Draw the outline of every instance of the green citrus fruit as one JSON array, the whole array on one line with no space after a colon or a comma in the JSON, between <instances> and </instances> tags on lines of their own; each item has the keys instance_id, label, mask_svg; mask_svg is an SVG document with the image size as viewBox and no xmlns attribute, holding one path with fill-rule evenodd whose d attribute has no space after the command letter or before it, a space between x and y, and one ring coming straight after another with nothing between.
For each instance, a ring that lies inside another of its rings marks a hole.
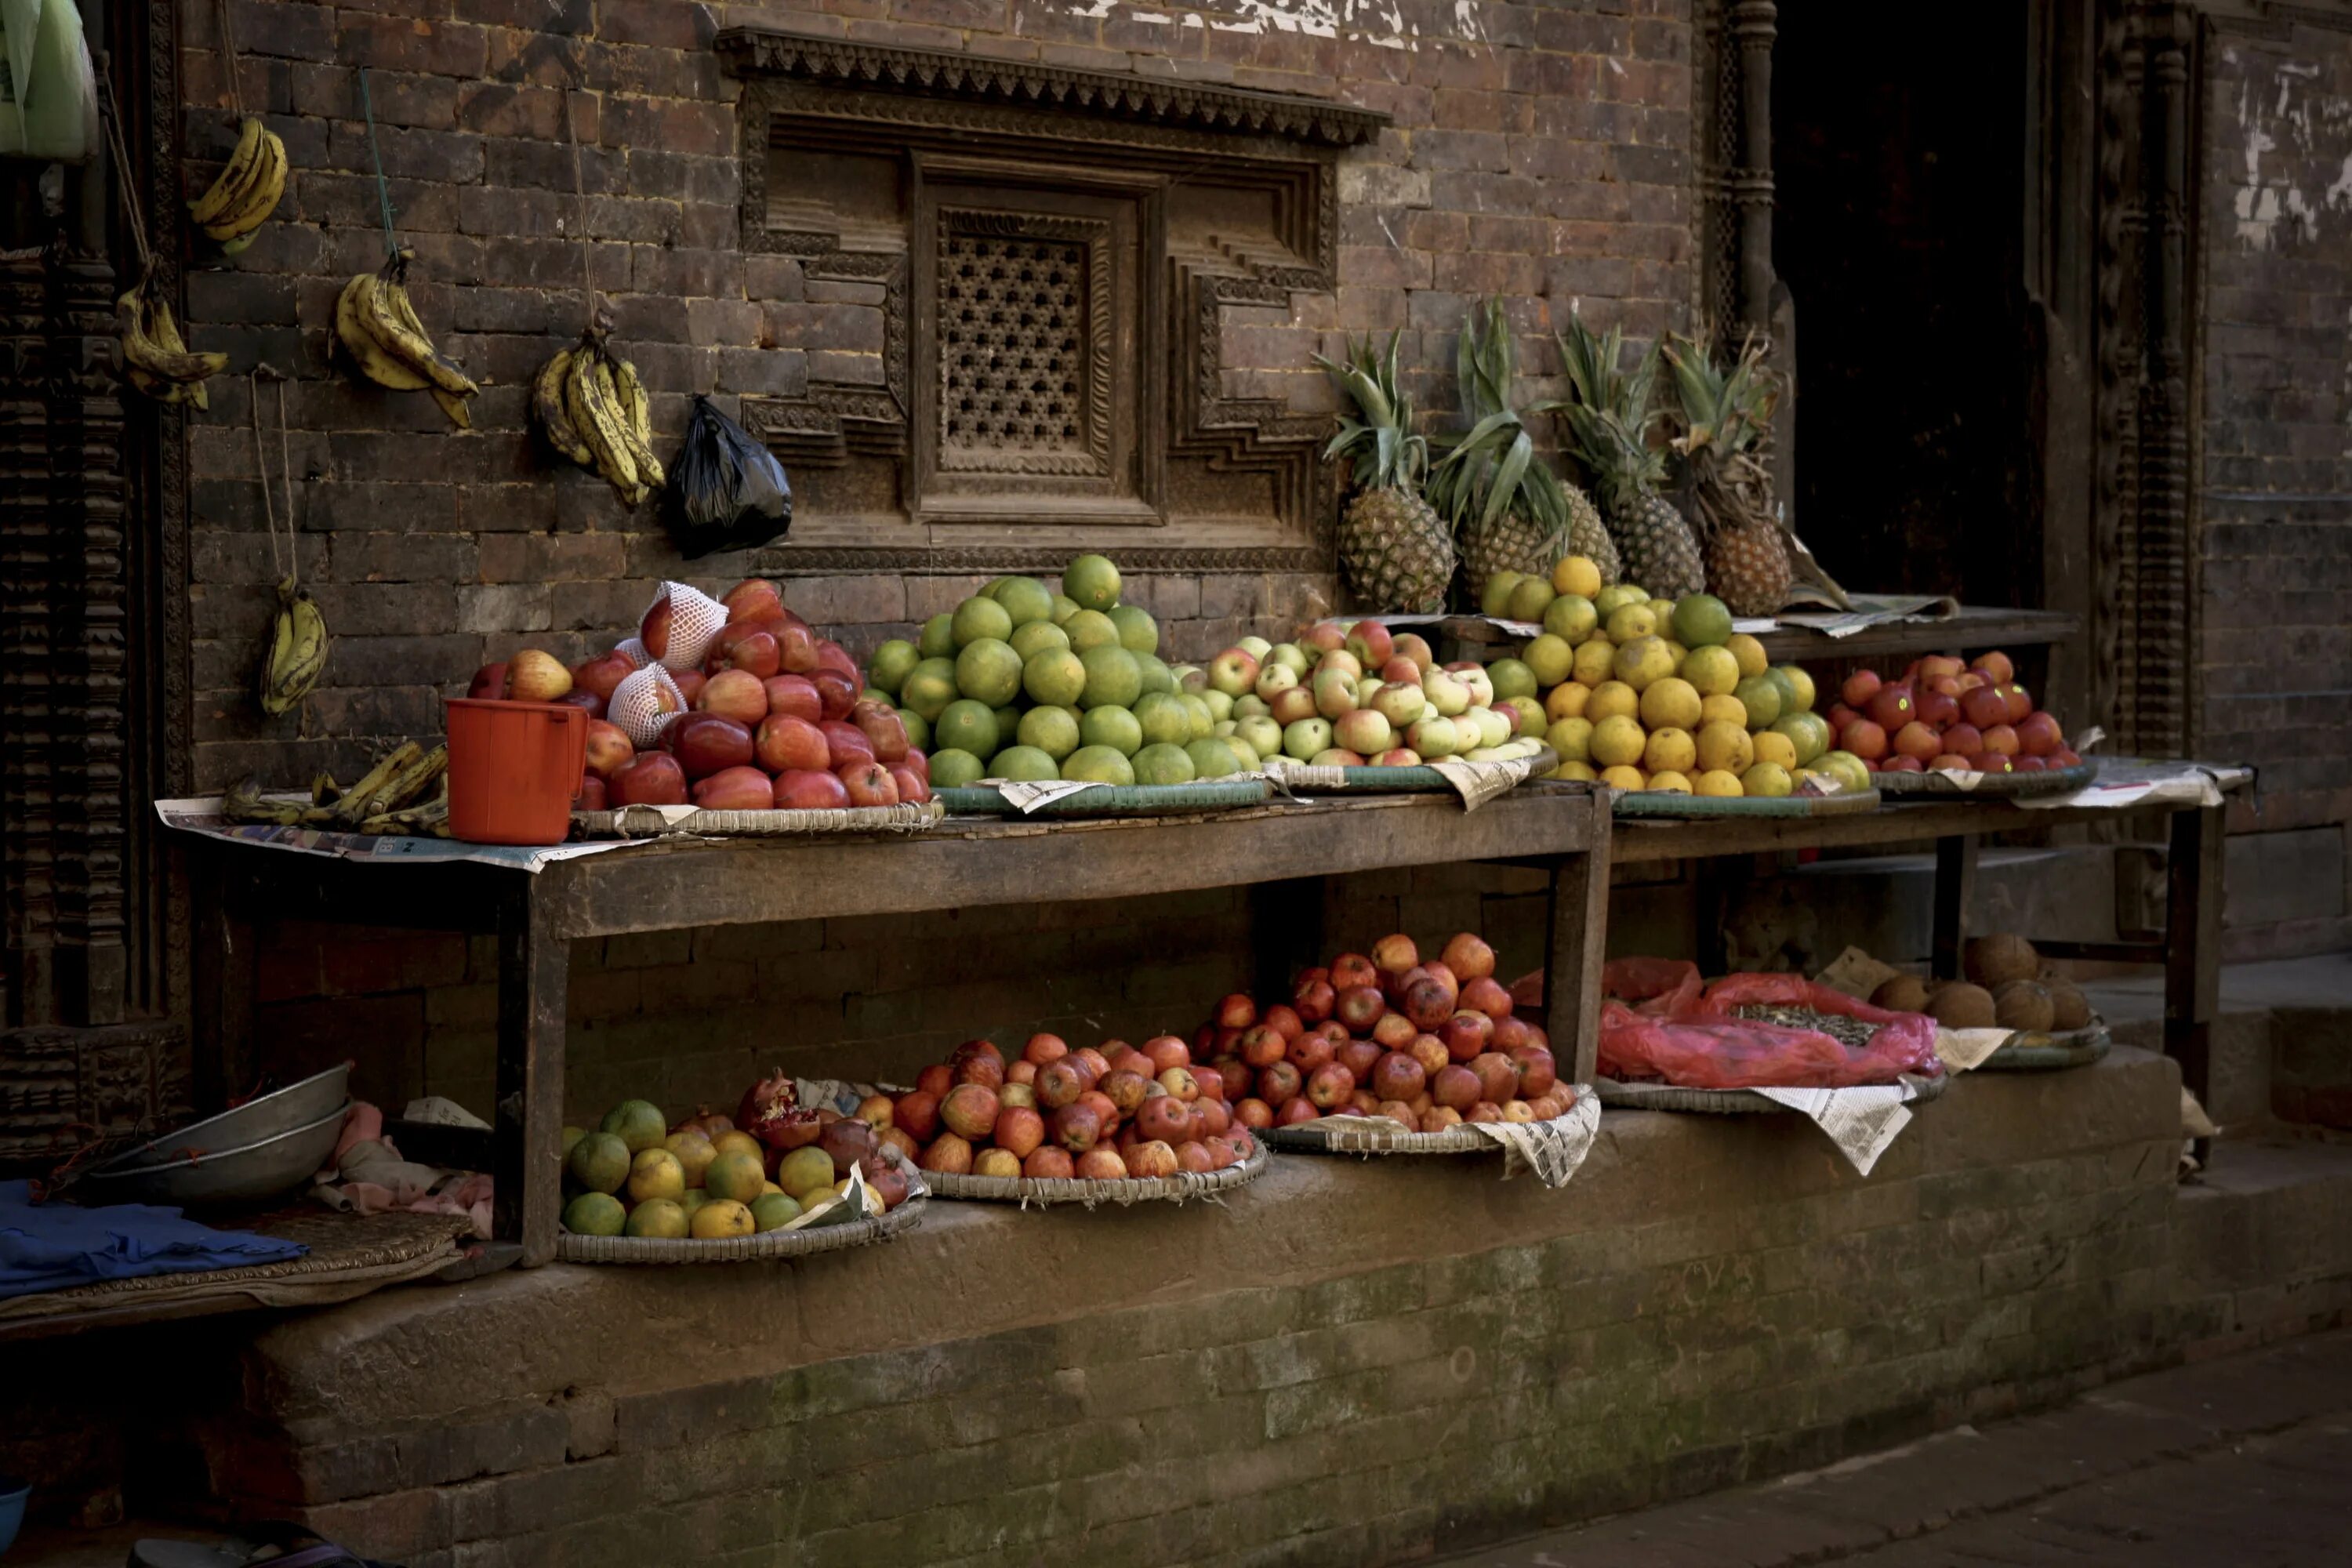
<instances>
[{"instance_id":1,"label":"green citrus fruit","mask_svg":"<svg viewBox=\"0 0 2352 1568\"><path fill-rule=\"evenodd\" d=\"M1482 614L1501 618L1507 607L1511 594L1527 574L1507 570L1492 574L1479 590L1479 606Z\"/></svg>"},{"instance_id":2,"label":"green citrus fruit","mask_svg":"<svg viewBox=\"0 0 2352 1568\"><path fill-rule=\"evenodd\" d=\"M630 1237L677 1239L688 1235L688 1214L677 1200L667 1198L653 1198L640 1203L629 1212L623 1233Z\"/></svg>"},{"instance_id":3,"label":"green citrus fruit","mask_svg":"<svg viewBox=\"0 0 2352 1568\"><path fill-rule=\"evenodd\" d=\"M1180 694L1179 698L1191 718L1191 740L1203 739L1211 735L1218 720L1213 707L1205 697L1187 692Z\"/></svg>"},{"instance_id":4,"label":"green citrus fruit","mask_svg":"<svg viewBox=\"0 0 2352 1568\"><path fill-rule=\"evenodd\" d=\"M893 638L884 642L877 648L869 664L868 679L871 684L895 699L908 674L923 658L915 645L904 639Z\"/></svg>"},{"instance_id":5,"label":"green citrus fruit","mask_svg":"<svg viewBox=\"0 0 2352 1568\"><path fill-rule=\"evenodd\" d=\"M956 665L946 658L928 658L919 662L907 677L899 697L907 707L929 721L935 721L941 711L958 697Z\"/></svg>"},{"instance_id":6,"label":"green citrus fruit","mask_svg":"<svg viewBox=\"0 0 2352 1568\"><path fill-rule=\"evenodd\" d=\"M1772 679L1769 673L1742 679L1732 694L1745 708L1748 717L1748 727L1752 731L1767 730L1780 717L1783 704L1784 693L1781 685ZM1750 784L1747 792L1751 795L1760 793Z\"/></svg>"},{"instance_id":7,"label":"green citrus fruit","mask_svg":"<svg viewBox=\"0 0 2352 1568\"><path fill-rule=\"evenodd\" d=\"M748 1203L760 1194L765 1181L765 1173L760 1157L749 1152L735 1151L718 1155L706 1169L702 1185L710 1197Z\"/></svg>"},{"instance_id":8,"label":"green citrus fruit","mask_svg":"<svg viewBox=\"0 0 2352 1568\"><path fill-rule=\"evenodd\" d=\"M1080 657L1087 673L1080 705L1089 709L1105 706L1132 706L1141 692L1141 672L1133 654L1120 646L1099 646L1083 651Z\"/></svg>"},{"instance_id":9,"label":"green citrus fruit","mask_svg":"<svg viewBox=\"0 0 2352 1568\"><path fill-rule=\"evenodd\" d=\"M935 788L961 787L974 784L986 774L985 765L980 758L968 751L950 747L932 752L929 755L930 784Z\"/></svg>"},{"instance_id":10,"label":"green citrus fruit","mask_svg":"<svg viewBox=\"0 0 2352 1568\"><path fill-rule=\"evenodd\" d=\"M1085 692L1087 677L1087 668L1078 655L1066 649L1042 651L1031 658L1024 667L1022 686L1032 700L1042 705L1076 706Z\"/></svg>"},{"instance_id":11,"label":"green citrus fruit","mask_svg":"<svg viewBox=\"0 0 2352 1568\"><path fill-rule=\"evenodd\" d=\"M1081 745L1079 716L1072 706L1040 705L1024 714L1015 731L1019 748L1035 749L1056 764ZM1101 710L1106 714L1116 710Z\"/></svg>"},{"instance_id":12,"label":"green citrus fruit","mask_svg":"<svg viewBox=\"0 0 2352 1568\"><path fill-rule=\"evenodd\" d=\"M1486 667L1488 675L1496 700L1520 696L1532 696L1539 687L1537 678L1529 664L1517 658L1504 658Z\"/></svg>"},{"instance_id":13,"label":"green citrus fruit","mask_svg":"<svg viewBox=\"0 0 2352 1568\"><path fill-rule=\"evenodd\" d=\"M750 1205L756 1232L762 1233L780 1229L800 1217L802 1211L801 1205L790 1194L781 1193L761 1194Z\"/></svg>"},{"instance_id":14,"label":"green citrus fruit","mask_svg":"<svg viewBox=\"0 0 2352 1568\"><path fill-rule=\"evenodd\" d=\"M1141 679L1141 693L1147 695L1156 692L1175 694L1180 689L1175 673L1161 660L1151 653L1136 653L1136 658Z\"/></svg>"},{"instance_id":15,"label":"green citrus fruit","mask_svg":"<svg viewBox=\"0 0 2352 1568\"><path fill-rule=\"evenodd\" d=\"M1547 577L1528 576L1514 585L1506 602L1504 618L1523 622L1539 622L1557 595Z\"/></svg>"},{"instance_id":16,"label":"green citrus fruit","mask_svg":"<svg viewBox=\"0 0 2352 1568\"><path fill-rule=\"evenodd\" d=\"M1006 610L1015 628L1037 622L1052 623L1053 595L1051 589L1036 579L1025 576L1003 578L988 591L989 595Z\"/></svg>"},{"instance_id":17,"label":"green citrus fruit","mask_svg":"<svg viewBox=\"0 0 2352 1568\"><path fill-rule=\"evenodd\" d=\"M996 717L991 706L972 698L950 703L933 722L934 738L940 748L962 751L982 760L992 756L998 746Z\"/></svg>"},{"instance_id":18,"label":"green citrus fruit","mask_svg":"<svg viewBox=\"0 0 2352 1568\"><path fill-rule=\"evenodd\" d=\"M952 614L953 640L959 649L982 638L1009 639L1013 625L1007 611L993 599L976 595L963 601Z\"/></svg>"},{"instance_id":19,"label":"green citrus fruit","mask_svg":"<svg viewBox=\"0 0 2352 1568\"><path fill-rule=\"evenodd\" d=\"M1053 597L1052 620L1058 626L1064 625L1083 607L1066 595L1055 594Z\"/></svg>"},{"instance_id":20,"label":"green citrus fruit","mask_svg":"<svg viewBox=\"0 0 2352 1568\"><path fill-rule=\"evenodd\" d=\"M1600 623L1594 602L1579 595L1564 594L1555 597L1544 612L1542 623L1545 631L1573 646L1588 638Z\"/></svg>"},{"instance_id":21,"label":"green citrus fruit","mask_svg":"<svg viewBox=\"0 0 2352 1568\"><path fill-rule=\"evenodd\" d=\"M1185 750L1174 743L1150 743L1136 753L1131 764L1136 783L1149 785L1169 785L1191 783L1198 776L1197 767Z\"/></svg>"},{"instance_id":22,"label":"green citrus fruit","mask_svg":"<svg viewBox=\"0 0 2352 1568\"><path fill-rule=\"evenodd\" d=\"M1131 710L1139 726L1146 747L1163 743L1181 746L1193 740L1192 717L1179 698L1171 694L1153 693L1138 698Z\"/></svg>"},{"instance_id":23,"label":"green citrus fruit","mask_svg":"<svg viewBox=\"0 0 2352 1568\"><path fill-rule=\"evenodd\" d=\"M1192 741L1185 746L1185 753L1191 759L1198 778L1213 778L1242 772L1243 764L1226 737ZM1255 767L1255 758L1254 751L1250 766Z\"/></svg>"},{"instance_id":24,"label":"green citrus fruit","mask_svg":"<svg viewBox=\"0 0 2352 1568\"><path fill-rule=\"evenodd\" d=\"M1062 764L1062 776L1068 780L1102 783L1118 785L1131 785L1137 781L1128 757L1110 746L1088 745L1075 753Z\"/></svg>"},{"instance_id":25,"label":"green citrus fruit","mask_svg":"<svg viewBox=\"0 0 2352 1568\"><path fill-rule=\"evenodd\" d=\"M929 752L931 748L929 720L910 709L901 708L895 710L905 730L909 746Z\"/></svg>"},{"instance_id":26,"label":"green citrus fruit","mask_svg":"<svg viewBox=\"0 0 2352 1568\"><path fill-rule=\"evenodd\" d=\"M620 1202L603 1191L583 1193L572 1199L562 1211L562 1223L565 1230L576 1235L611 1237L622 1235L628 1216Z\"/></svg>"},{"instance_id":27,"label":"green citrus fruit","mask_svg":"<svg viewBox=\"0 0 2352 1568\"><path fill-rule=\"evenodd\" d=\"M951 613L942 613L928 617L917 639L918 653L924 658L951 658L957 649L952 630L953 617Z\"/></svg>"},{"instance_id":28,"label":"green citrus fruit","mask_svg":"<svg viewBox=\"0 0 2352 1568\"><path fill-rule=\"evenodd\" d=\"M620 1136L632 1155L661 1144L668 1133L666 1121L658 1108L641 1099L622 1101L607 1112L600 1125L601 1131Z\"/></svg>"},{"instance_id":29,"label":"green citrus fruit","mask_svg":"<svg viewBox=\"0 0 2352 1568\"><path fill-rule=\"evenodd\" d=\"M1153 617L1139 605L1116 605L1106 613L1118 628L1119 642L1131 652L1140 656L1155 654L1160 641L1159 628Z\"/></svg>"},{"instance_id":30,"label":"green citrus fruit","mask_svg":"<svg viewBox=\"0 0 2352 1568\"><path fill-rule=\"evenodd\" d=\"M1049 620L1036 620L1017 626L1009 643L1013 650L1025 661L1040 652L1068 649L1069 641L1066 632Z\"/></svg>"},{"instance_id":31,"label":"green citrus fruit","mask_svg":"<svg viewBox=\"0 0 2352 1568\"><path fill-rule=\"evenodd\" d=\"M1131 757L1144 743L1140 724L1132 711L1121 707L1102 707L1087 710L1079 725L1080 744L1087 749L1103 748L1115 750L1123 757Z\"/></svg>"},{"instance_id":32,"label":"green citrus fruit","mask_svg":"<svg viewBox=\"0 0 2352 1568\"><path fill-rule=\"evenodd\" d=\"M1063 576L1062 592L1083 608L1107 612L1118 603L1122 584L1119 572L1114 563L1099 554L1085 554L1070 562Z\"/></svg>"},{"instance_id":33,"label":"green citrus fruit","mask_svg":"<svg viewBox=\"0 0 2352 1568\"><path fill-rule=\"evenodd\" d=\"M1690 648L1724 645L1732 634L1733 617L1726 603L1714 595L1702 593L1688 595L1675 603L1670 622L1675 639Z\"/></svg>"},{"instance_id":34,"label":"green citrus fruit","mask_svg":"<svg viewBox=\"0 0 2352 1568\"><path fill-rule=\"evenodd\" d=\"M1118 626L1108 615L1097 611L1082 610L1062 625L1073 651L1082 654L1096 647L1120 646Z\"/></svg>"},{"instance_id":35,"label":"green citrus fruit","mask_svg":"<svg viewBox=\"0 0 2352 1568\"><path fill-rule=\"evenodd\" d=\"M1053 782L1060 777L1056 759L1042 749L1028 745L1015 744L1000 751L991 761L990 771L992 775L1012 782ZM1060 711L1056 710L1041 710L1041 711Z\"/></svg>"},{"instance_id":36,"label":"green citrus fruit","mask_svg":"<svg viewBox=\"0 0 2352 1568\"><path fill-rule=\"evenodd\" d=\"M631 1153L623 1139L614 1133L600 1131L584 1134L572 1147L566 1158L566 1173L574 1184L590 1192L606 1194L617 1192L629 1176Z\"/></svg>"},{"instance_id":37,"label":"green citrus fruit","mask_svg":"<svg viewBox=\"0 0 2352 1568\"><path fill-rule=\"evenodd\" d=\"M996 708L1009 703L1020 691L1024 674L1024 661L1004 640L984 637L967 643L958 654L955 666L957 689L961 695Z\"/></svg>"},{"instance_id":38,"label":"green citrus fruit","mask_svg":"<svg viewBox=\"0 0 2352 1568\"><path fill-rule=\"evenodd\" d=\"M634 1156L626 1189L632 1201L640 1203L656 1198L675 1199L682 1194L688 1185L682 1163L676 1154L665 1148L651 1147Z\"/></svg>"}]
</instances>

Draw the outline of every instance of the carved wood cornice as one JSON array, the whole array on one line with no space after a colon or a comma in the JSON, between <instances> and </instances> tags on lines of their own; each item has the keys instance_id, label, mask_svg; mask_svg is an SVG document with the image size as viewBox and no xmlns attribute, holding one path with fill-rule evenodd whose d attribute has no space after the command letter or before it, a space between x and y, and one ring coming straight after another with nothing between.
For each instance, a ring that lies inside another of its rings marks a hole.
<instances>
[{"instance_id":1,"label":"carved wood cornice","mask_svg":"<svg viewBox=\"0 0 2352 1568\"><path fill-rule=\"evenodd\" d=\"M1065 110L1097 119L1110 118L1174 128L1275 137L1336 147L1367 144L1390 122L1385 113L1314 98L930 50L869 44L767 29L732 28L722 31L714 42L724 68L739 78L782 78L846 89L866 89L1011 106Z\"/></svg>"}]
</instances>

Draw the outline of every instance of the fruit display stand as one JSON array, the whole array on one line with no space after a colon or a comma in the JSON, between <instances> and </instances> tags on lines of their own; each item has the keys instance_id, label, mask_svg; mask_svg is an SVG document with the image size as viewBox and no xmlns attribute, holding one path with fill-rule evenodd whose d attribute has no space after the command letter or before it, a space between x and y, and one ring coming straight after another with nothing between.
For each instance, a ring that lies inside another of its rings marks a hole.
<instances>
[{"instance_id":1,"label":"fruit display stand","mask_svg":"<svg viewBox=\"0 0 2352 1568\"><path fill-rule=\"evenodd\" d=\"M1546 965L1573 983L1553 986L1545 1027L1588 1082L1597 1046L1598 974L1604 932L1610 820L1601 794L1557 786L1515 791L1466 814L1456 800L1421 795L1290 802L1195 816L1039 822L951 820L916 835L656 843L551 863L533 874L473 862L362 864L198 837L189 850L204 882L202 944L212 955L196 1006L197 1055L207 1100L252 1079L257 917L493 934L499 947L496 1122L489 1133L401 1136L411 1156L495 1173L497 1235L530 1267L551 1260L557 1249L570 947L573 940L711 925L775 922L1031 902L1113 899L1228 886L1256 888L1259 963L1278 982L1302 933L1297 882L1331 875L1479 860L1541 864L1551 878Z\"/></svg>"},{"instance_id":2,"label":"fruit display stand","mask_svg":"<svg viewBox=\"0 0 2352 1568\"><path fill-rule=\"evenodd\" d=\"M1939 977L1958 977L1979 842L1985 836L2116 819L2116 806L2063 804L2034 807L1999 799L1938 795L1888 802L1868 814L1818 816L1790 819L1728 816L1696 820L1639 819L1620 824L1610 850L1612 865L1717 860L1825 849L1874 848L1930 842L1935 846L1932 970ZM2210 1026L2217 1009L2221 937L2221 867L2225 810L2212 796L2156 795L2132 800L2129 809L2169 813L2166 922L2161 937L2147 942L2036 943L2044 956L2161 965L2165 973L2164 1049L2179 1062L2185 1086L2202 1100L2209 1086ZM2165 765L2183 774L2200 771L2221 795L2252 786L2249 771L2184 763Z\"/></svg>"},{"instance_id":3,"label":"fruit display stand","mask_svg":"<svg viewBox=\"0 0 2352 1568\"><path fill-rule=\"evenodd\" d=\"M1773 663L1796 662L1889 660L1957 649L1995 647L2043 647L2069 642L2080 629L2079 618L2064 612L1965 605L1940 618L1882 622L1838 637L1803 626L1783 625L1756 634ZM1435 620L1434 630L1464 657L1489 660L1502 656L1534 634L1531 629L1511 627L1482 616L1454 616Z\"/></svg>"}]
</instances>

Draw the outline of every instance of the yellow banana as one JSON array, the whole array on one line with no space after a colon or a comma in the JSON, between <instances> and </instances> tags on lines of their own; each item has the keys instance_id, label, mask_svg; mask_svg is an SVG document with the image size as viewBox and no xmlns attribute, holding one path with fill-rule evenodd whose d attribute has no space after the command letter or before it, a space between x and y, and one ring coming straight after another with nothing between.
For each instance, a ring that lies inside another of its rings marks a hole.
<instances>
[{"instance_id":1,"label":"yellow banana","mask_svg":"<svg viewBox=\"0 0 2352 1568\"><path fill-rule=\"evenodd\" d=\"M563 385L574 351L562 350L543 364L533 379L530 398L531 414L546 439L560 454L582 467L594 467L594 455L572 422L564 405Z\"/></svg>"},{"instance_id":2,"label":"yellow banana","mask_svg":"<svg viewBox=\"0 0 2352 1568\"><path fill-rule=\"evenodd\" d=\"M585 342L572 353L564 383L566 410L574 426L593 450L598 472L626 500L639 488L635 464L618 430L617 413L604 398L609 381L600 385L594 372L601 364L601 354Z\"/></svg>"},{"instance_id":3,"label":"yellow banana","mask_svg":"<svg viewBox=\"0 0 2352 1568\"><path fill-rule=\"evenodd\" d=\"M420 390L430 384L425 378L415 374L386 353L362 326L357 301L376 284L377 274L362 272L351 279L338 299L335 319L337 339L366 378L391 390Z\"/></svg>"},{"instance_id":4,"label":"yellow banana","mask_svg":"<svg viewBox=\"0 0 2352 1568\"><path fill-rule=\"evenodd\" d=\"M257 172L256 162L266 130L258 117L247 116L242 122L238 142L221 172L203 195L188 203L192 219L200 225L216 222L236 197L248 190Z\"/></svg>"},{"instance_id":5,"label":"yellow banana","mask_svg":"<svg viewBox=\"0 0 2352 1568\"><path fill-rule=\"evenodd\" d=\"M202 225L207 237L226 242L252 232L271 215L282 198L289 165L282 140L265 128L260 138L258 172L245 190L214 219Z\"/></svg>"},{"instance_id":6,"label":"yellow banana","mask_svg":"<svg viewBox=\"0 0 2352 1568\"><path fill-rule=\"evenodd\" d=\"M457 427L468 430L472 428L468 405L466 398L435 386L428 389L429 395L436 405Z\"/></svg>"},{"instance_id":7,"label":"yellow banana","mask_svg":"<svg viewBox=\"0 0 2352 1568\"><path fill-rule=\"evenodd\" d=\"M125 364L165 383L194 384L226 368L227 355L216 353L193 353L179 345L176 329L171 326L167 307L152 319L162 325L168 337L160 341L154 334L149 312L161 305L145 295L143 283L117 299Z\"/></svg>"},{"instance_id":8,"label":"yellow banana","mask_svg":"<svg viewBox=\"0 0 2352 1568\"><path fill-rule=\"evenodd\" d=\"M290 576L278 584L279 605L272 619L271 645L258 681L258 701L266 714L280 716L299 702L316 684L326 662L331 640L321 613L307 593L298 588Z\"/></svg>"},{"instance_id":9,"label":"yellow banana","mask_svg":"<svg viewBox=\"0 0 2352 1568\"><path fill-rule=\"evenodd\" d=\"M651 447L652 435L649 414L649 401L632 363L623 359L615 363L613 374L616 401L623 415L622 430L640 479L646 485L657 488L666 482L666 471Z\"/></svg>"},{"instance_id":10,"label":"yellow banana","mask_svg":"<svg viewBox=\"0 0 2352 1568\"><path fill-rule=\"evenodd\" d=\"M413 307L407 300L403 280L408 256L404 251L388 261L373 288L363 289L354 304L362 326L389 355L445 391L465 397L478 392L477 384L441 356L415 322Z\"/></svg>"}]
</instances>

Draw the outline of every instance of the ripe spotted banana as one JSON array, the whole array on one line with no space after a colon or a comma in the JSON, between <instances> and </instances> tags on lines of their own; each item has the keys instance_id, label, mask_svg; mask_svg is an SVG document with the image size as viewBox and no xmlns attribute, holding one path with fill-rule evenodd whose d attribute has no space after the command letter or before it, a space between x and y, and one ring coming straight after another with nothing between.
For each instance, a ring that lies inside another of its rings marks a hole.
<instances>
[{"instance_id":1,"label":"ripe spotted banana","mask_svg":"<svg viewBox=\"0 0 2352 1568\"><path fill-rule=\"evenodd\" d=\"M376 273L361 273L349 279L338 300L335 317L336 336L362 374L381 386L398 391L421 390L432 384L387 354L362 326L357 300L379 282Z\"/></svg>"},{"instance_id":2,"label":"ripe spotted banana","mask_svg":"<svg viewBox=\"0 0 2352 1568\"><path fill-rule=\"evenodd\" d=\"M530 408L534 420L550 445L564 457L582 467L593 468L595 456L572 422L564 405L564 382L574 351L562 349L543 364L534 377L530 395Z\"/></svg>"},{"instance_id":3,"label":"ripe spotted banana","mask_svg":"<svg viewBox=\"0 0 2352 1568\"><path fill-rule=\"evenodd\" d=\"M441 389L459 396L471 396L478 391L478 385L439 353L419 325L404 284L409 253L402 251L387 261L373 288L363 290L354 303L364 329L387 353Z\"/></svg>"},{"instance_id":4,"label":"ripe spotted banana","mask_svg":"<svg viewBox=\"0 0 2352 1568\"><path fill-rule=\"evenodd\" d=\"M640 479L646 485L657 489L666 482L666 472L651 447L652 435L649 414L649 401L632 363L624 359L615 361L613 374L616 400L623 413L623 432Z\"/></svg>"},{"instance_id":5,"label":"ripe spotted banana","mask_svg":"<svg viewBox=\"0 0 2352 1568\"><path fill-rule=\"evenodd\" d=\"M623 416L614 399L611 375L600 351L585 343L573 353L565 378L566 412L594 454L597 469L628 505L635 506L646 494L623 431Z\"/></svg>"},{"instance_id":6,"label":"ripe spotted banana","mask_svg":"<svg viewBox=\"0 0 2352 1568\"><path fill-rule=\"evenodd\" d=\"M289 576L278 584L279 605L272 618L269 650L260 673L257 699L266 714L278 717L300 702L317 682L324 668L332 641L322 615L307 593L298 588Z\"/></svg>"},{"instance_id":7,"label":"ripe spotted banana","mask_svg":"<svg viewBox=\"0 0 2352 1568\"><path fill-rule=\"evenodd\" d=\"M288 170L288 160L282 140L264 127L260 132L253 158L254 169L210 220L198 219L206 235L216 241L232 241L248 235L270 216L282 198Z\"/></svg>"},{"instance_id":8,"label":"ripe spotted banana","mask_svg":"<svg viewBox=\"0 0 2352 1568\"><path fill-rule=\"evenodd\" d=\"M127 378L137 390L167 402L188 402L201 407L208 405L202 382L226 368L227 355L217 353L189 353L165 303L154 296L150 281L143 280L118 299L117 309L121 329L122 364Z\"/></svg>"},{"instance_id":9,"label":"ripe spotted banana","mask_svg":"<svg viewBox=\"0 0 2352 1568\"><path fill-rule=\"evenodd\" d=\"M217 222L237 196L248 193L257 174L262 137L268 134L259 118L248 116L241 123L239 140L222 171L204 194L188 203L192 220L201 225Z\"/></svg>"}]
</instances>

